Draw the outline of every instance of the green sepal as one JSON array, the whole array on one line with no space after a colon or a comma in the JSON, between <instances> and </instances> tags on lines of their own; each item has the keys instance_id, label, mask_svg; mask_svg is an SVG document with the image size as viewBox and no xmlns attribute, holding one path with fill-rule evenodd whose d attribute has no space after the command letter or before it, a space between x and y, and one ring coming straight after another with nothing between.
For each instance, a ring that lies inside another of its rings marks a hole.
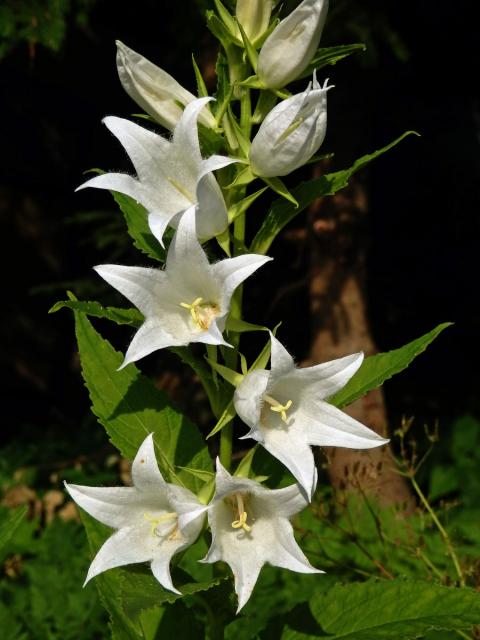
<instances>
[{"instance_id":1,"label":"green sepal","mask_svg":"<svg viewBox=\"0 0 480 640\"><path fill-rule=\"evenodd\" d=\"M270 188L283 198L293 204L297 209L299 205L297 201L280 178L276 177L265 178L260 176L261 180L265 182Z\"/></svg>"},{"instance_id":2,"label":"green sepal","mask_svg":"<svg viewBox=\"0 0 480 640\"><path fill-rule=\"evenodd\" d=\"M217 242L220 247L228 257L231 257L230 240L230 234L228 226L222 233L217 235L215 238Z\"/></svg>"},{"instance_id":3,"label":"green sepal","mask_svg":"<svg viewBox=\"0 0 480 640\"><path fill-rule=\"evenodd\" d=\"M259 446L257 443L253 448L249 450L245 456L241 459L234 473L234 476L239 477L248 478L250 474L253 458Z\"/></svg>"},{"instance_id":4,"label":"green sepal","mask_svg":"<svg viewBox=\"0 0 480 640\"><path fill-rule=\"evenodd\" d=\"M294 218L313 202L317 197L332 195L348 185L349 179L354 174L373 160L394 147L409 135L420 135L413 131L407 131L388 145L370 154L364 156L355 161L350 168L333 173L302 183L293 190L293 195L298 202L298 206L294 207L289 203L282 200L275 201L264 219L262 225L253 240L250 251L254 253L266 254L278 233Z\"/></svg>"},{"instance_id":5,"label":"green sepal","mask_svg":"<svg viewBox=\"0 0 480 640\"><path fill-rule=\"evenodd\" d=\"M243 27L237 19L236 23L240 32L248 59L254 71L256 74L258 62L258 54L255 48L250 41L247 36Z\"/></svg>"},{"instance_id":6,"label":"green sepal","mask_svg":"<svg viewBox=\"0 0 480 640\"><path fill-rule=\"evenodd\" d=\"M253 75L237 83L238 86L243 87L255 89L266 89L265 85L264 85L256 75Z\"/></svg>"},{"instance_id":7,"label":"green sepal","mask_svg":"<svg viewBox=\"0 0 480 640\"><path fill-rule=\"evenodd\" d=\"M232 182L224 187L224 189L230 189L247 186L257 178L252 172L250 166L246 166L240 170Z\"/></svg>"},{"instance_id":8,"label":"green sepal","mask_svg":"<svg viewBox=\"0 0 480 640\"><path fill-rule=\"evenodd\" d=\"M275 93L271 91L267 90L261 90L257 101L253 115L251 120L252 124L260 124L265 118L268 113L272 110L275 105L277 101L277 97Z\"/></svg>"},{"instance_id":9,"label":"green sepal","mask_svg":"<svg viewBox=\"0 0 480 640\"><path fill-rule=\"evenodd\" d=\"M216 424L207 436L207 440L212 437L233 420L237 414L234 406L233 397L227 405Z\"/></svg>"},{"instance_id":10,"label":"green sepal","mask_svg":"<svg viewBox=\"0 0 480 640\"><path fill-rule=\"evenodd\" d=\"M237 217L245 213L254 202L259 197L266 191L268 187L265 187L247 196L238 202L231 206L228 210L228 215L229 223L233 222Z\"/></svg>"},{"instance_id":11,"label":"green sepal","mask_svg":"<svg viewBox=\"0 0 480 640\"><path fill-rule=\"evenodd\" d=\"M233 331L239 333L257 331L268 331L270 330L266 327L250 323L238 318L229 315L227 319L225 327L227 331Z\"/></svg>"},{"instance_id":12,"label":"green sepal","mask_svg":"<svg viewBox=\"0 0 480 640\"><path fill-rule=\"evenodd\" d=\"M223 365L208 358L205 358L212 368L224 379L230 384L235 387L239 385L244 376L241 374Z\"/></svg>"},{"instance_id":13,"label":"green sepal","mask_svg":"<svg viewBox=\"0 0 480 640\"><path fill-rule=\"evenodd\" d=\"M192 53L192 63L194 70L196 80L197 88L197 94L199 98L204 97L208 97L209 95L207 88L200 70L196 62L194 55Z\"/></svg>"},{"instance_id":14,"label":"green sepal","mask_svg":"<svg viewBox=\"0 0 480 640\"><path fill-rule=\"evenodd\" d=\"M311 76L314 70L318 70L330 65L334 65L339 61L357 52L366 50L366 45L362 43L357 43L357 44L334 46L335 47L318 48L317 50L308 66L299 77L299 79Z\"/></svg>"},{"instance_id":15,"label":"green sepal","mask_svg":"<svg viewBox=\"0 0 480 640\"><path fill-rule=\"evenodd\" d=\"M104 307L99 303L95 301L78 301L70 291L66 291L70 300L66 301L58 301L49 309L48 313L54 313L63 308L68 308L75 311L79 311L87 315L107 319L121 325L127 325L136 327L140 327L144 320L143 314L138 310L134 308L127 309L112 307Z\"/></svg>"},{"instance_id":16,"label":"green sepal","mask_svg":"<svg viewBox=\"0 0 480 640\"><path fill-rule=\"evenodd\" d=\"M237 42L237 40L235 36L236 32L236 20L225 7L220 0L214 0L214 3L219 16L225 26Z\"/></svg>"},{"instance_id":17,"label":"green sepal","mask_svg":"<svg viewBox=\"0 0 480 640\"><path fill-rule=\"evenodd\" d=\"M250 140L246 138L231 108L231 105L229 105L225 116L228 120L234 132L234 134L238 142L239 146L245 157L248 157L251 145Z\"/></svg>"},{"instance_id":18,"label":"green sepal","mask_svg":"<svg viewBox=\"0 0 480 640\"><path fill-rule=\"evenodd\" d=\"M204 483L209 482L215 477L215 474L211 471L191 468L182 466L178 466L177 468L182 470L199 479Z\"/></svg>"},{"instance_id":19,"label":"green sepal","mask_svg":"<svg viewBox=\"0 0 480 640\"><path fill-rule=\"evenodd\" d=\"M378 387L394 375L408 367L410 363L432 343L443 330L453 324L448 322L439 325L433 330L400 348L387 352L374 355L366 358L361 367L343 388L334 396L327 401L340 408L350 404L357 399L363 396L371 390Z\"/></svg>"},{"instance_id":20,"label":"green sepal","mask_svg":"<svg viewBox=\"0 0 480 640\"><path fill-rule=\"evenodd\" d=\"M225 50L232 44L237 44L237 40L235 37L213 11L209 10L206 12L207 20L207 27L214 36L219 40L222 45Z\"/></svg>"}]
</instances>

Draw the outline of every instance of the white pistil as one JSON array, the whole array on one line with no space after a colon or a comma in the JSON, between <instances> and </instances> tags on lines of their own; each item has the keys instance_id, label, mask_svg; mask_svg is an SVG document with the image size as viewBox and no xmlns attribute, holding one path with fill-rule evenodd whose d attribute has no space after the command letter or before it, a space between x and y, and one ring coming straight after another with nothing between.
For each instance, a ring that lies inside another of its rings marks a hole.
<instances>
[{"instance_id":1,"label":"white pistil","mask_svg":"<svg viewBox=\"0 0 480 640\"><path fill-rule=\"evenodd\" d=\"M151 535L161 538L169 537L167 538L172 540L175 536L178 529L178 516L176 512L168 512L156 517L147 513L144 514L144 519L151 523ZM173 521L170 525L166 524L169 521ZM160 526L165 522L166 527Z\"/></svg>"},{"instance_id":2,"label":"white pistil","mask_svg":"<svg viewBox=\"0 0 480 640\"><path fill-rule=\"evenodd\" d=\"M197 201L196 200L192 194L183 187L177 181L170 177L167 177L168 182L182 195L191 203L193 204Z\"/></svg>"},{"instance_id":3,"label":"white pistil","mask_svg":"<svg viewBox=\"0 0 480 640\"><path fill-rule=\"evenodd\" d=\"M232 528L237 529L241 528L248 533L253 528L247 524L248 515L245 509L243 497L241 494L235 494L234 498L236 499L236 510L238 513L238 519L233 521L231 524Z\"/></svg>"},{"instance_id":4,"label":"white pistil","mask_svg":"<svg viewBox=\"0 0 480 640\"><path fill-rule=\"evenodd\" d=\"M266 394L262 397L270 406L270 410L274 412L279 413L283 422L287 422L287 412L293 404L291 399L289 400L283 405L274 398Z\"/></svg>"},{"instance_id":5,"label":"white pistil","mask_svg":"<svg viewBox=\"0 0 480 640\"><path fill-rule=\"evenodd\" d=\"M203 330L208 330L213 319L218 315L219 310L218 305L207 302L204 303L202 297L197 297L191 304L183 302L180 303L180 306L190 311L191 317L196 325Z\"/></svg>"}]
</instances>

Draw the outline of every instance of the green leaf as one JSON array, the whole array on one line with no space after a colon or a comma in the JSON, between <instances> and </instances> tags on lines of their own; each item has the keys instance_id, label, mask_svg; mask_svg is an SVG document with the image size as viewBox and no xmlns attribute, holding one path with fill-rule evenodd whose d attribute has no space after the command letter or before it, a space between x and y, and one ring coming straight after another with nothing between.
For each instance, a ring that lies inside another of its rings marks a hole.
<instances>
[{"instance_id":1,"label":"green leaf","mask_svg":"<svg viewBox=\"0 0 480 640\"><path fill-rule=\"evenodd\" d=\"M165 251L150 230L147 219L147 214L145 208L127 195L112 191L112 195L119 206L126 220L128 232L134 241L134 246L150 257L161 262L165 262Z\"/></svg>"},{"instance_id":2,"label":"green leaf","mask_svg":"<svg viewBox=\"0 0 480 640\"><path fill-rule=\"evenodd\" d=\"M408 131L388 145L373 153L360 158L348 169L325 175L321 177L302 183L291 192L298 204L297 208L284 200L275 201L263 222L252 243L250 250L255 253L266 254L277 234L296 216L311 204L316 198L329 195L333 195L341 189L347 186L351 176L372 161L395 146L409 135L420 135L415 132Z\"/></svg>"},{"instance_id":3,"label":"green leaf","mask_svg":"<svg viewBox=\"0 0 480 640\"><path fill-rule=\"evenodd\" d=\"M312 59L310 63L300 77L301 78L305 78L311 76L314 70L317 70L329 65L334 65L339 61L348 56L359 51L365 51L366 47L365 44L359 43L357 44L345 45L323 48L319 48Z\"/></svg>"},{"instance_id":4,"label":"green leaf","mask_svg":"<svg viewBox=\"0 0 480 640\"><path fill-rule=\"evenodd\" d=\"M206 11L207 21L207 27L214 36L219 40L222 45L225 50L232 44L236 44L236 39L235 37L213 11Z\"/></svg>"},{"instance_id":5,"label":"green leaf","mask_svg":"<svg viewBox=\"0 0 480 640\"><path fill-rule=\"evenodd\" d=\"M277 100L277 96L271 91L266 90L260 92L255 108L252 118L252 124L260 124L264 119L268 113L272 110L275 105Z\"/></svg>"},{"instance_id":6,"label":"green leaf","mask_svg":"<svg viewBox=\"0 0 480 640\"><path fill-rule=\"evenodd\" d=\"M9 515L4 521L0 523L0 550L7 545L22 522L29 508L26 505L13 511Z\"/></svg>"},{"instance_id":7,"label":"green leaf","mask_svg":"<svg viewBox=\"0 0 480 640\"><path fill-rule=\"evenodd\" d=\"M103 307L100 303L93 301L87 301L69 300L67 301L60 301L54 304L48 313L53 313L63 308L68 308L75 311L79 311L87 315L107 319L121 325L129 325L135 327L139 327L143 322L144 318L140 311L134 308L127 309L112 307Z\"/></svg>"},{"instance_id":8,"label":"green leaf","mask_svg":"<svg viewBox=\"0 0 480 640\"><path fill-rule=\"evenodd\" d=\"M212 410L216 416L219 411L219 402L220 400L217 388L213 379L211 370L205 365L204 361L196 358L193 354L189 346L184 347L171 347L169 350L179 356L183 362L192 368L198 376L207 394Z\"/></svg>"},{"instance_id":9,"label":"green leaf","mask_svg":"<svg viewBox=\"0 0 480 640\"><path fill-rule=\"evenodd\" d=\"M428 333L398 349L389 352L377 354L366 358L361 367L342 390L329 399L330 403L338 407L346 406L382 384L386 380L408 367L411 362L430 345L439 334L453 323L443 323Z\"/></svg>"},{"instance_id":10,"label":"green leaf","mask_svg":"<svg viewBox=\"0 0 480 640\"><path fill-rule=\"evenodd\" d=\"M431 629L467 629L480 620L480 594L470 589L458 589L441 586L430 582L407 580L384 581L378 582L353 583L343 586L337 585L326 594L317 594L310 600L310 609L325 635L332 640L385 640L389 639L402 640L414 639ZM295 631L282 635L282 638L296 638Z\"/></svg>"},{"instance_id":11,"label":"green leaf","mask_svg":"<svg viewBox=\"0 0 480 640\"><path fill-rule=\"evenodd\" d=\"M245 456L241 459L234 473L235 476L240 477L248 478L249 476L253 459L254 456L260 445L256 444L253 448L249 450Z\"/></svg>"},{"instance_id":12,"label":"green leaf","mask_svg":"<svg viewBox=\"0 0 480 640\"><path fill-rule=\"evenodd\" d=\"M236 21L223 4L220 0L214 0L214 3L220 18L229 31L230 31L231 35L235 36L236 30Z\"/></svg>"},{"instance_id":13,"label":"green leaf","mask_svg":"<svg viewBox=\"0 0 480 640\"><path fill-rule=\"evenodd\" d=\"M198 478L203 482L209 482L215 478L215 474L211 471L202 470L185 467L177 467L180 469Z\"/></svg>"},{"instance_id":14,"label":"green leaf","mask_svg":"<svg viewBox=\"0 0 480 640\"><path fill-rule=\"evenodd\" d=\"M114 350L108 341L101 337L84 314L75 310L75 325L83 376L92 402L92 410L106 430L112 442L126 458L133 459L140 445L148 434L153 433L159 466L166 479L188 487L194 491L202 485L188 473L175 471L175 466L212 470L212 462L199 431L185 416L172 407L166 394L158 389L131 364L118 372L124 356Z\"/></svg>"}]
</instances>

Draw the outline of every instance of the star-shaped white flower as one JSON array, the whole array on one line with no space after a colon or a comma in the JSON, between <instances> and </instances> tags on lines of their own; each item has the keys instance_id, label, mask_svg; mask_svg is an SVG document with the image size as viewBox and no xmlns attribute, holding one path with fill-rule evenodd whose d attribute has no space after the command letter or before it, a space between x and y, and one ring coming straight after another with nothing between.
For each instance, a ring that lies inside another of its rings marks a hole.
<instances>
[{"instance_id":1,"label":"star-shaped white flower","mask_svg":"<svg viewBox=\"0 0 480 640\"><path fill-rule=\"evenodd\" d=\"M184 511L199 506L197 498L187 489L165 482L157 466L152 435L149 435L141 445L132 466L133 487L92 487L64 484L75 502L90 515L104 524L117 530L101 547L90 566L85 583L106 570L135 563L150 562L152 573L164 588L176 593L180 593L172 584L169 566L172 556L191 545L199 535L203 522L201 510L184 527L180 527L177 514L171 502L184 505Z\"/></svg>"},{"instance_id":2,"label":"star-shaped white flower","mask_svg":"<svg viewBox=\"0 0 480 640\"><path fill-rule=\"evenodd\" d=\"M210 264L197 238L195 218L195 208L191 207L182 217L168 251L165 270L115 265L103 265L95 267L96 272L135 305L145 315L145 321L136 334L128 349L122 367L159 349L171 346L182 346L195 342L229 346L222 336L233 293L237 286L272 258L254 254L247 254Z\"/></svg>"},{"instance_id":3,"label":"star-shaped white flower","mask_svg":"<svg viewBox=\"0 0 480 640\"><path fill-rule=\"evenodd\" d=\"M308 505L300 486L295 484L282 489L271 490L252 480L233 476L225 469L217 458L216 489L215 496L207 507L200 507L196 510L190 506L183 508L180 504L178 508L180 526L186 526L201 513L207 511L213 540L207 555L202 561L208 563L223 561L229 565L234 575L235 589L238 596L238 612L247 602L257 581L261 568L266 564L302 573L325 573L312 566L295 541L292 528L289 519Z\"/></svg>"},{"instance_id":4,"label":"star-shaped white flower","mask_svg":"<svg viewBox=\"0 0 480 640\"><path fill-rule=\"evenodd\" d=\"M202 159L198 138L197 121L200 112L211 98L201 98L188 103L175 129L171 141L128 120L112 116L106 117L103 122L122 144L135 167L137 178L121 173L107 173L94 177L76 189L91 187L112 190L128 195L144 206L148 213L149 225L161 243L165 230L169 225L176 226L175 217L194 205L198 206L198 233L200 238L207 239L224 231L228 224L227 210L222 193L212 172L233 163L235 159L219 156Z\"/></svg>"},{"instance_id":5,"label":"star-shaped white flower","mask_svg":"<svg viewBox=\"0 0 480 640\"><path fill-rule=\"evenodd\" d=\"M316 488L317 473L310 445L344 447L358 449L368 449L383 445L389 441L325 401L343 387L360 367L363 360L363 353L354 354L315 366L296 369L293 359L280 342L271 334L271 370L255 370L245 376L235 391L234 402L237 413L250 428L249 434L242 437L255 439L286 466L303 487L310 500Z\"/></svg>"}]
</instances>

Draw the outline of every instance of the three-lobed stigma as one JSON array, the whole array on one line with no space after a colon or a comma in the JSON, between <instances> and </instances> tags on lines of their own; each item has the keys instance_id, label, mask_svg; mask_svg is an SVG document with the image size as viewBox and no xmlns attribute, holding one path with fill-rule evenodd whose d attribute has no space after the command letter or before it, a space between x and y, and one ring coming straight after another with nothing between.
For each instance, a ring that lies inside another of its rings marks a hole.
<instances>
[{"instance_id":1,"label":"three-lobed stigma","mask_svg":"<svg viewBox=\"0 0 480 640\"><path fill-rule=\"evenodd\" d=\"M208 330L211 323L218 314L219 312L219 308L217 304L210 302L204 302L202 297L198 297L191 303L180 302L180 306L189 311L193 321L201 330Z\"/></svg>"}]
</instances>

